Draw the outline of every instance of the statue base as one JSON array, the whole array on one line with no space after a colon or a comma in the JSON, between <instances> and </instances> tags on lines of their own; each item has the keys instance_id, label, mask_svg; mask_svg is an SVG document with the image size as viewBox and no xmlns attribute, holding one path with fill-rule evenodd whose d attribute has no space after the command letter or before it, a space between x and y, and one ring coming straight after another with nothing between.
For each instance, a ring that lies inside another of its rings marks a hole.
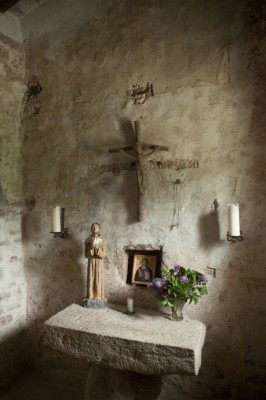
<instances>
[{"instance_id":1,"label":"statue base","mask_svg":"<svg viewBox=\"0 0 266 400\"><path fill-rule=\"evenodd\" d=\"M87 308L98 309L102 309L106 307L107 307L108 300L107 298L97 299L92 299L84 298L83 301L83 307Z\"/></svg>"}]
</instances>

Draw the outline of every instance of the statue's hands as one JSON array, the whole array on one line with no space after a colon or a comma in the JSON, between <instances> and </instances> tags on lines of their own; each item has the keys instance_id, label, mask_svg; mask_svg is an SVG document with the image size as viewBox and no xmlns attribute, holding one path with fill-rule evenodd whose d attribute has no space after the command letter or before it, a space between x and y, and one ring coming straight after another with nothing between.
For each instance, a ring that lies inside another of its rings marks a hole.
<instances>
[{"instance_id":1,"label":"statue's hands","mask_svg":"<svg viewBox=\"0 0 266 400\"><path fill-rule=\"evenodd\" d=\"M99 245L101 244L102 240L101 238L95 238L93 241L93 248L97 250L99 249Z\"/></svg>"},{"instance_id":2,"label":"statue's hands","mask_svg":"<svg viewBox=\"0 0 266 400\"><path fill-rule=\"evenodd\" d=\"M102 239L99 237L90 238L85 242L85 256L88 258L94 255L98 255L98 253L100 250L102 246Z\"/></svg>"}]
</instances>

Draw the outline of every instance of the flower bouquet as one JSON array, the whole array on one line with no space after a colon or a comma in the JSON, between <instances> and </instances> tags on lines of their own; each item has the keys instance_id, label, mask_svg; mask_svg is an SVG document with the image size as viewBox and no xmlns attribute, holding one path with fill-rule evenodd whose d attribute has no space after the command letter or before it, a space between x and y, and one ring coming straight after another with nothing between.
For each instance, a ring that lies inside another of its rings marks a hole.
<instances>
[{"instance_id":1,"label":"flower bouquet","mask_svg":"<svg viewBox=\"0 0 266 400\"><path fill-rule=\"evenodd\" d=\"M200 273L197 271L185 268L177 264L172 268L163 267L161 270L161 278L157 278L153 279L152 283L148 285L149 288L154 290L159 296L160 301L165 307L170 306L172 312L171 319L175 320L179 320L183 319L182 312L182 308L187 301L197 303L200 297L208 293L207 286L208 279L205 275Z\"/></svg>"}]
</instances>

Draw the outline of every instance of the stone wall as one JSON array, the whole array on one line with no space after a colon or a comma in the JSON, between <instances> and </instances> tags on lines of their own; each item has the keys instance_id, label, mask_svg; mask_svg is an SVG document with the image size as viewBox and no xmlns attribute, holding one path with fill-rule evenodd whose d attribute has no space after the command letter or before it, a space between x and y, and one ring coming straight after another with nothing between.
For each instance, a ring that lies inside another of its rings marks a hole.
<instances>
[{"instance_id":1,"label":"stone wall","mask_svg":"<svg viewBox=\"0 0 266 400\"><path fill-rule=\"evenodd\" d=\"M23 266L22 217L22 158L21 115L24 86L23 82L25 69L22 45L11 38L7 37L2 29L5 24L1 15L0 52L0 83L1 89L0 110L0 378L0 385L6 383L16 372L24 357L23 353L22 334L26 321L26 281Z\"/></svg>"},{"instance_id":2,"label":"stone wall","mask_svg":"<svg viewBox=\"0 0 266 400\"><path fill-rule=\"evenodd\" d=\"M189 378L173 376L164 377L162 399L183 393L184 398L234 398L243 399L262 395L266 392L265 371L266 359L263 330L265 326L265 221L262 217L265 194L265 95L264 10L262 1L232 0L137 1L121 0L79 2L58 0L44 3L23 19L26 47L28 80L36 77L42 90L27 99L23 127L25 139L23 150L25 164L24 195L35 205L25 212L24 242L26 253L25 268L27 273L29 322L33 325L28 334L36 355L42 336L42 321L73 302L80 303L85 294L86 274L84 243L92 222L98 221L108 242L108 256L106 260L106 293L111 301L125 303L129 293L138 305L153 306L154 302L147 290L126 285L127 263L126 246L141 244L163 249L164 262L171 265L178 260L182 265L207 271L207 267L216 269L216 277L210 275L209 294L196 305L186 306L188 315L205 323L208 329L201 370L198 377ZM168 146L170 151L153 155L154 160L198 160L199 168L148 170L146 178L142 223L137 221L137 179L134 171L119 170L127 160L121 155L108 153L109 148L126 146L135 142L131 123L139 119L141 141ZM244 241L236 244L226 243L227 219L227 203L239 202ZM58 204L66 207L66 225L71 232L67 239L54 239L50 232L51 207ZM153 84L153 95L136 105L131 96L132 85ZM218 212L211 213L211 204L217 198Z\"/></svg>"}]
</instances>

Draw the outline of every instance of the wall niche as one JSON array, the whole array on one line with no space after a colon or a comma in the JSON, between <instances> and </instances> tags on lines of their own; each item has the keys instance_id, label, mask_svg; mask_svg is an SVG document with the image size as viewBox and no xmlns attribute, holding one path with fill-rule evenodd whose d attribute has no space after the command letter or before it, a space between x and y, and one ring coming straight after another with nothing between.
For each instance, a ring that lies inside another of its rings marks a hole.
<instances>
[{"instance_id":1,"label":"wall niche","mask_svg":"<svg viewBox=\"0 0 266 400\"><path fill-rule=\"evenodd\" d=\"M162 245L155 248L149 245L137 245L135 246L126 246L124 249L128 255L128 259L127 284L146 287L155 277L159 277L161 273L161 267L163 254L162 249Z\"/></svg>"}]
</instances>

